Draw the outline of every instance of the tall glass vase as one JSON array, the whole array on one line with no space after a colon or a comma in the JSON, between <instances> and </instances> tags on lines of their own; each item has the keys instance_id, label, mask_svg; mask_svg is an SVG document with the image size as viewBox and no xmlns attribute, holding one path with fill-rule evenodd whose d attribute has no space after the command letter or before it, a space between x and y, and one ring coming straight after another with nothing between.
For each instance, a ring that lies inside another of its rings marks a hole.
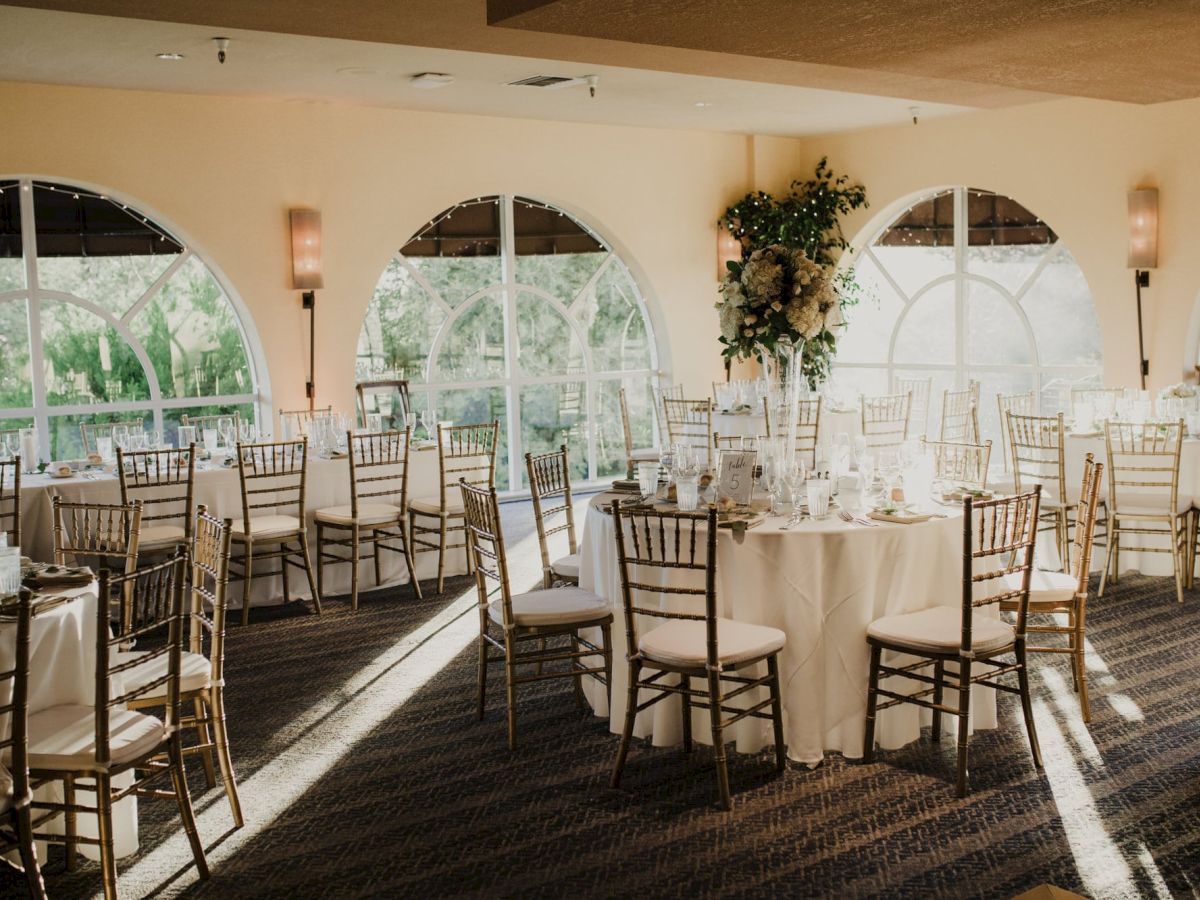
<instances>
[{"instance_id":1,"label":"tall glass vase","mask_svg":"<svg viewBox=\"0 0 1200 900\"><path fill-rule=\"evenodd\" d=\"M777 360L776 368L785 393L787 414L786 429L786 443L787 459L791 460L795 458L798 430L799 403L803 395L804 379L802 369L803 353L805 342L802 338L795 341L785 340L778 341L775 349Z\"/></svg>"}]
</instances>

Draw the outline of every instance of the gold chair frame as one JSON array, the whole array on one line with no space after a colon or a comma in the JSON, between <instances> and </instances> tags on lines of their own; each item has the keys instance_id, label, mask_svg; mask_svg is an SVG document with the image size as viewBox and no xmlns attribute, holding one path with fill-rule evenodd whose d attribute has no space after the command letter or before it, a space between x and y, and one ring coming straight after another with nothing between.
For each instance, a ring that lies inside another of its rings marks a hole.
<instances>
[{"instance_id":1,"label":"gold chair frame","mask_svg":"<svg viewBox=\"0 0 1200 900\"><path fill-rule=\"evenodd\" d=\"M411 441L411 428L364 434L347 433L350 487L350 520L331 516L328 510L316 511L318 591L324 596L324 572L326 564L350 563L351 567L351 610L358 610L359 564L362 559L372 559L377 586L382 584L381 551L386 550L401 555L406 563L411 584L418 600L424 598L416 575L412 548L405 522L408 508L408 484ZM359 511L363 500L373 503L385 503L396 507L396 517L392 519L363 521ZM329 552L326 547L348 548L349 556ZM363 544L370 545L371 553L363 555L360 549ZM327 530L333 532L333 537L326 537Z\"/></svg>"},{"instance_id":2,"label":"gold chair frame","mask_svg":"<svg viewBox=\"0 0 1200 900\"><path fill-rule=\"evenodd\" d=\"M908 377L896 375L893 382L893 394L910 394L912 398L912 404L910 416L910 427L915 431L919 425L919 436L926 437L928 430L928 420L931 404L933 377Z\"/></svg>"},{"instance_id":3,"label":"gold chair frame","mask_svg":"<svg viewBox=\"0 0 1200 900\"><path fill-rule=\"evenodd\" d=\"M144 429L144 418L101 423L91 422L79 424L82 445L85 456L96 451L96 438L106 434L110 436L114 427L123 426L129 428Z\"/></svg>"},{"instance_id":4,"label":"gold chair frame","mask_svg":"<svg viewBox=\"0 0 1200 900\"><path fill-rule=\"evenodd\" d=\"M923 447L932 453L935 479L954 481L957 484L986 492L992 447L992 442L989 438L982 444L936 441L922 439Z\"/></svg>"},{"instance_id":5,"label":"gold chair frame","mask_svg":"<svg viewBox=\"0 0 1200 900\"><path fill-rule=\"evenodd\" d=\"M1024 416L1009 412L1007 416L1015 493L1020 494L1035 483L1051 490L1050 504L1043 495L1039 508L1039 531L1054 530L1056 544L1064 572L1070 571L1070 534L1072 514L1077 504L1071 501L1066 491L1065 440L1066 433L1063 413L1052 416Z\"/></svg>"},{"instance_id":6,"label":"gold chair frame","mask_svg":"<svg viewBox=\"0 0 1200 900\"><path fill-rule=\"evenodd\" d=\"M437 590L440 595L444 589L445 558L447 550L465 548L469 573L472 565L472 556L469 546L469 534L463 511L452 509L449 500L458 490L459 481L465 477L469 485L485 485L493 488L495 481L495 460L498 443L499 419L490 423L438 427L439 489L437 513L414 508L411 498L408 507L409 531L414 556L427 552L438 552ZM458 543L447 543L451 532L462 532L463 540ZM479 461L481 457L486 460L482 466ZM425 524L431 519L436 525ZM480 471L487 471L483 478ZM429 535L437 535L435 541Z\"/></svg>"},{"instance_id":7,"label":"gold chair frame","mask_svg":"<svg viewBox=\"0 0 1200 900\"><path fill-rule=\"evenodd\" d=\"M943 402L939 433L939 440L945 442L980 443L980 430L978 416L978 393L977 382L967 389L960 391L944 390L943 395Z\"/></svg>"},{"instance_id":8,"label":"gold chair frame","mask_svg":"<svg viewBox=\"0 0 1200 900\"><path fill-rule=\"evenodd\" d=\"M1000 420L1003 468L1006 474L1013 471L1011 440L1009 432L1008 413L1011 412L1017 415L1032 416L1036 414L1036 394L1034 390L1022 393L1009 395L997 394L997 404Z\"/></svg>"},{"instance_id":9,"label":"gold chair frame","mask_svg":"<svg viewBox=\"0 0 1200 900\"><path fill-rule=\"evenodd\" d=\"M516 749L516 689L518 685L557 678L572 677L577 704L583 706L582 677L594 677L608 689L611 684L611 610L587 619L552 625L525 626L518 624L514 615L504 540L495 487L475 487L460 479L466 528L477 588L479 623L477 684L478 688L477 719L482 720L485 714L488 665L499 663L504 664L507 708L508 748ZM502 611L501 635L492 636L489 605L500 602ZM591 628L600 628L603 646L598 646L579 632ZM569 637L570 647L547 647L548 639L563 636ZM544 663L569 662L567 670L543 671ZM602 666L588 665L585 660L602 656ZM533 673L521 674L518 670L524 666L534 666ZM529 643L535 644L535 649L522 649ZM498 592L499 596L489 601Z\"/></svg>"},{"instance_id":10,"label":"gold chair frame","mask_svg":"<svg viewBox=\"0 0 1200 900\"><path fill-rule=\"evenodd\" d=\"M116 573L128 578L136 571L139 559L142 502L139 498L123 504L103 504L67 501L56 495L51 498L53 551L55 565L68 565L68 556L77 563L80 559L97 561L99 567L112 567ZM132 582L126 580L124 599L119 609L109 611L115 621L125 623L131 614Z\"/></svg>"},{"instance_id":11,"label":"gold chair frame","mask_svg":"<svg viewBox=\"0 0 1200 900\"><path fill-rule=\"evenodd\" d=\"M405 379L383 379L363 381L356 383L357 408L361 426L365 428L367 424L368 409L366 403L368 395L375 396L383 392L377 389L393 389L400 400L401 407L399 423L395 420L396 410L392 411L391 415L393 424L389 427L385 422L385 431L399 431L408 427L407 415L413 411L409 389L409 381Z\"/></svg>"},{"instance_id":12,"label":"gold chair frame","mask_svg":"<svg viewBox=\"0 0 1200 900\"><path fill-rule=\"evenodd\" d=\"M908 439L912 404L911 393L867 397L863 396L860 401L862 435L868 447L874 449L900 446Z\"/></svg>"},{"instance_id":13,"label":"gold chair frame","mask_svg":"<svg viewBox=\"0 0 1200 900\"><path fill-rule=\"evenodd\" d=\"M568 543L568 555L576 556L579 551L577 540L570 477L568 447L563 443L558 451L537 455L525 453L527 474L542 563L544 588L554 587L555 579L577 585L578 577L556 572L553 567L557 561L552 559L549 549L549 541L552 536L565 532ZM557 525L547 525L561 515L563 520ZM557 502L553 507L545 505Z\"/></svg>"},{"instance_id":14,"label":"gold chair frame","mask_svg":"<svg viewBox=\"0 0 1200 900\"><path fill-rule=\"evenodd\" d=\"M240 433L241 417L239 411L235 410L233 412L216 414L196 415L181 414L179 426L191 426L197 429L196 433L202 444L203 432L207 429L217 429L221 419L232 419L234 431L233 439L235 443L240 439Z\"/></svg>"},{"instance_id":15,"label":"gold chair frame","mask_svg":"<svg viewBox=\"0 0 1200 900\"><path fill-rule=\"evenodd\" d=\"M1124 389L1118 388L1071 388L1071 396L1072 410L1076 403L1093 402L1097 398L1103 396L1108 397L1112 397L1114 402L1124 396Z\"/></svg>"},{"instance_id":16,"label":"gold chair frame","mask_svg":"<svg viewBox=\"0 0 1200 900\"><path fill-rule=\"evenodd\" d=\"M667 445L672 447L677 443L696 449L702 449L704 453L704 463L706 467L711 466L711 447L709 436L713 433L712 424L712 401L705 399L699 400L668 398L664 397L663 404L668 436Z\"/></svg>"},{"instance_id":17,"label":"gold chair frame","mask_svg":"<svg viewBox=\"0 0 1200 900\"><path fill-rule=\"evenodd\" d=\"M331 403L328 407L310 409L288 410L279 409L278 413L281 429L286 418L292 421L292 440L298 440L306 435L306 427L316 418L333 414L333 407Z\"/></svg>"},{"instance_id":18,"label":"gold chair frame","mask_svg":"<svg viewBox=\"0 0 1200 900\"><path fill-rule=\"evenodd\" d=\"M255 575L277 574L281 577L285 604L290 601L289 566L303 569L308 582L316 615L322 615L321 596L314 575L309 551L306 518L307 438L290 441L237 444L236 451L242 509L241 530L232 529L232 541L242 545L241 558L231 558L230 580L242 580L243 586L242 625L249 624L251 586ZM276 511L294 506L298 526L291 530L272 532L256 537L252 529L255 510L271 509ZM254 559L261 561L279 559L281 568L276 572L264 573L254 571ZM263 553L255 553L256 545L265 545L277 548Z\"/></svg>"},{"instance_id":19,"label":"gold chair frame","mask_svg":"<svg viewBox=\"0 0 1200 900\"><path fill-rule=\"evenodd\" d=\"M635 477L636 464L641 461L658 461L658 455L652 460L643 460L636 458L639 450L657 452L657 448L635 448L628 410L628 401L626 389L622 386L618 392L619 404L625 453L627 464L626 474L629 479Z\"/></svg>"},{"instance_id":20,"label":"gold chair frame","mask_svg":"<svg viewBox=\"0 0 1200 900\"><path fill-rule=\"evenodd\" d=\"M179 542L190 543L192 532L194 485L195 444L191 443L187 448L137 451L116 450L117 467L122 505L137 499L142 502L141 531L182 519L182 527L179 535L150 541L143 532L139 538L139 551L143 553L171 549ZM183 496L162 495L166 488L182 488ZM167 508L165 512L150 512Z\"/></svg>"},{"instance_id":21,"label":"gold chair frame","mask_svg":"<svg viewBox=\"0 0 1200 900\"><path fill-rule=\"evenodd\" d=\"M820 432L822 398L819 396L814 399L799 400L797 408L797 418L796 454L807 453L811 456L806 463L810 469L814 467ZM768 398L763 398L766 436L778 435L783 436L787 425L785 417L775 422L775 415L786 414L786 407L777 407L773 413L770 408Z\"/></svg>"},{"instance_id":22,"label":"gold chair frame","mask_svg":"<svg viewBox=\"0 0 1200 900\"><path fill-rule=\"evenodd\" d=\"M896 705L911 704L932 710L932 741L940 744L942 714L958 716L956 794L966 797L971 688L976 685L1019 695L1035 767L1040 771L1043 766L1032 710L1026 651L1026 625L1041 486L1036 484L1030 493L976 502L970 496L963 500L963 550L961 608L961 646L942 651L866 636L871 651L863 755L863 763L873 763L876 713ZM1011 603L1017 612L1013 641L997 648L981 649L974 647L973 618L981 607ZM881 675L915 682L919 689L911 694L880 687ZM884 650L919 659L913 664L883 665L882 654ZM989 582L998 583L997 592L978 598L977 586ZM945 704L942 698L946 689L959 693L956 707ZM999 683L993 679L1016 673L1019 687ZM1020 579L1020 588L1007 587L1004 580L1015 575ZM1012 653L1015 663L996 659ZM947 672L947 663L957 668ZM932 676L925 670L933 666Z\"/></svg>"},{"instance_id":23,"label":"gold chair frame","mask_svg":"<svg viewBox=\"0 0 1200 900\"><path fill-rule=\"evenodd\" d=\"M21 458L17 456L10 460L0 461L0 531L6 531L8 535L8 545L17 547L21 546ZM9 474L11 469L11 479Z\"/></svg>"}]
</instances>

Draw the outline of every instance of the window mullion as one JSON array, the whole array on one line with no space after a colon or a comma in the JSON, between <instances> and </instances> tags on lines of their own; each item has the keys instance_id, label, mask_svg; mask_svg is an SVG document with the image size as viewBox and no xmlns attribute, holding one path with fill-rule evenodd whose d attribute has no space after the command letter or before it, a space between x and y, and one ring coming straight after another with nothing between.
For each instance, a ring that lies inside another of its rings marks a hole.
<instances>
[{"instance_id":1,"label":"window mullion","mask_svg":"<svg viewBox=\"0 0 1200 900\"><path fill-rule=\"evenodd\" d=\"M518 335L514 215L513 196L505 194L500 197L501 275L504 285L504 324L506 355L506 376L508 380L507 414L505 426L508 431L509 490L518 490L524 479L519 464L521 457L521 383L519 361L519 344Z\"/></svg>"},{"instance_id":2,"label":"window mullion","mask_svg":"<svg viewBox=\"0 0 1200 900\"><path fill-rule=\"evenodd\" d=\"M27 292L26 296L30 354L30 377L35 427L37 431L39 448L48 454L50 445L45 380L44 352L42 343L40 285L37 268L37 237L32 180L23 179L19 182L23 256L25 267Z\"/></svg>"},{"instance_id":3,"label":"window mullion","mask_svg":"<svg viewBox=\"0 0 1200 900\"><path fill-rule=\"evenodd\" d=\"M960 187L955 189L954 198L954 259L955 283L956 387L960 391L966 388L968 383L966 363L969 321L969 313L967 309L968 292L965 274L966 250L968 240L967 205L967 188Z\"/></svg>"}]
</instances>

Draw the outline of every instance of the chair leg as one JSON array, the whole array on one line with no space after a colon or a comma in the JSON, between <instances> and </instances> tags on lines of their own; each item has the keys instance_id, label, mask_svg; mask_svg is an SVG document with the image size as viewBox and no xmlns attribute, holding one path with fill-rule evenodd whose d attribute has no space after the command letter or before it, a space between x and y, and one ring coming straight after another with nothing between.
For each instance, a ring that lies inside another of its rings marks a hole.
<instances>
[{"instance_id":1,"label":"chair leg","mask_svg":"<svg viewBox=\"0 0 1200 900\"><path fill-rule=\"evenodd\" d=\"M603 656L605 672L605 687L608 707L611 715L612 687L612 654L611 629L609 625L605 625L601 628L603 644Z\"/></svg>"},{"instance_id":2,"label":"chair leg","mask_svg":"<svg viewBox=\"0 0 1200 900\"><path fill-rule=\"evenodd\" d=\"M1016 652L1016 658L1019 665L1018 676L1022 708L1035 765L1040 771L1043 767L1041 752L1036 732L1032 706L1032 702L1030 689L1026 648L1023 642L1017 645Z\"/></svg>"},{"instance_id":3,"label":"chair leg","mask_svg":"<svg viewBox=\"0 0 1200 900\"><path fill-rule=\"evenodd\" d=\"M1176 516L1172 521L1171 530L1171 550L1176 586L1177 602L1182 605L1183 601L1184 566L1181 555L1183 540L1180 530L1180 517Z\"/></svg>"},{"instance_id":4,"label":"chair leg","mask_svg":"<svg viewBox=\"0 0 1200 900\"><path fill-rule=\"evenodd\" d=\"M102 873L103 890L106 900L118 900L117 882L117 871L113 838L112 807L112 795L109 775L101 773L95 776L97 829L100 844L98 848Z\"/></svg>"},{"instance_id":5,"label":"chair leg","mask_svg":"<svg viewBox=\"0 0 1200 900\"><path fill-rule=\"evenodd\" d=\"M19 842L20 855L26 879L28 892L33 900L45 900L46 894L37 854L33 833L30 809L26 806L17 811L17 835Z\"/></svg>"},{"instance_id":6,"label":"chair leg","mask_svg":"<svg viewBox=\"0 0 1200 900\"><path fill-rule=\"evenodd\" d=\"M314 575L311 563L308 545L307 534L302 531L299 536L300 550L310 590L312 594L316 614L320 616L322 612L321 599L321 595L314 581Z\"/></svg>"},{"instance_id":7,"label":"chair leg","mask_svg":"<svg viewBox=\"0 0 1200 900\"><path fill-rule=\"evenodd\" d=\"M585 703L582 685L582 676L579 672L579 668L583 666L583 660L587 658L581 658L571 660L571 665L575 672L573 679L575 696L578 708L582 710L585 708ZM581 647L577 633L571 635L571 644L572 652L579 652Z\"/></svg>"},{"instance_id":8,"label":"chair leg","mask_svg":"<svg viewBox=\"0 0 1200 900\"><path fill-rule=\"evenodd\" d=\"M437 588L439 594L443 593L444 589L444 574L448 521L447 517L443 515L440 519L438 561Z\"/></svg>"},{"instance_id":9,"label":"chair leg","mask_svg":"<svg viewBox=\"0 0 1200 900\"><path fill-rule=\"evenodd\" d=\"M319 592L324 593L324 574L326 563L324 545L324 526L319 520L316 524L316 530L317 538L316 545L317 567L317 588ZM286 567L286 560L284 564Z\"/></svg>"},{"instance_id":10,"label":"chair leg","mask_svg":"<svg viewBox=\"0 0 1200 900\"><path fill-rule=\"evenodd\" d=\"M210 689L211 705L211 714L219 766L234 822L237 828L243 827L244 819L237 788L236 778L231 759L226 724L226 718L223 700L223 687L218 685Z\"/></svg>"},{"instance_id":11,"label":"chair leg","mask_svg":"<svg viewBox=\"0 0 1200 900\"><path fill-rule=\"evenodd\" d=\"M209 872L202 843L198 834L186 776L180 744L177 739L172 739L168 745L168 753L176 798L184 828L189 840L200 879L205 880L209 879Z\"/></svg>"},{"instance_id":12,"label":"chair leg","mask_svg":"<svg viewBox=\"0 0 1200 900\"><path fill-rule=\"evenodd\" d=\"M358 608L358 595L360 552L359 540L361 536L360 527L356 524L351 527L351 609L355 612Z\"/></svg>"},{"instance_id":13,"label":"chair leg","mask_svg":"<svg viewBox=\"0 0 1200 900\"><path fill-rule=\"evenodd\" d=\"M290 602L290 573L289 562L291 550L288 544L285 542L279 546L283 553L280 559L281 565L281 570L280 574L282 583L284 605Z\"/></svg>"},{"instance_id":14,"label":"chair leg","mask_svg":"<svg viewBox=\"0 0 1200 900\"><path fill-rule=\"evenodd\" d=\"M1073 647L1072 662L1079 695L1082 716L1084 723L1090 723L1090 708L1086 669L1086 645L1084 621L1085 615L1085 607L1080 607L1075 614L1074 620Z\"/></svg>"},{"instance_id":15,"label":"chair leg","mask_svg":"<svg viewBox=\"0 0 1200 900\"><path fill-rule=\"evenodd\" d=\"M369 540L372 545L372 554L375 583L377 587L382 584L380 535L379 531L374 529L370 531Z\"/></svg>"},{"instance_id":16,"label":"chair leg","mask_svg":"<svg viewBox=\"0 0 1200 900\"><path fill-rule=\"evenodd\" d=\"M410 516L410 528L406 531L403 526L403 523L400 524L400 530L403 536L404 555L410 578L410 582L418 600L423 599L421 587L415 572L415 562L410 538L412 534ZM377 556L379 551L377 546L376 550Z\"/></svg>"},{"instance_id":17,"label":"chair leg","mask_svg":"<svg viewBox=\"0 0 1200 900\"><path fill-rule=\"evenodd\" d=\"M935 682L933 690L932 701L936 706L940 706L943 702L944 678L944 660L939 659L935 662L934 675ZM932 717L931 739L933 743L940 743L942 728L942 712L938 709L933 709Z\"/></svg>"},{"instance_id":18,"label":"chair leg","mask_svg":"<svg viewBox=\"0 0 1200 900\"><path fill-rule=\"evenodd\" d=\"M970 720L971 670L971 662L969 658L960 658L958 662L959 682L959 712L957 750L957 769L956 792L959 798L965 797L967 793L968 769L968 745Z\"/></svg>"},{"instance_id":19,"label":"chair leg","mask_svg":"<svg viewBox=\"0 0 1200 900\"><path fill-rule=\"evenodd\" d=\"M787 759L783 725L783 710L780 679L777 655L772 655L767 662L770 679L770 690L772 702L772 715L774 731L776 763L777 771L785 771Z\"/></svg>"},{"instance_id":20,"label":"chair leg","mask_svg":"<svg viewBox=\"0 0 1200 900\"><path fill-rule=\"evenodd\" d=\"M640 660L635 659L630 661L628 673L628 691L627 702L621 739L610 784L613 789L619 787L630 745L636 717L636 709L638 697L638 682L640 678L641 664Z\"/></svg>"},{"instance_id":21,"label":"chair leg","mask_svg":"<svg viewBox=\"0 0 1200 900\"><path fill-rule=\"evenodd\" d=\"M1118 531L1110 527L1108 538L1108 543L1106 549L1106 558L1102 572L1097 594L1098 597L1103 597L1109 576L1113 568L1114 558L1119 537Z\"/></svg>"},{"instance_id":22,"label":"chair leg","mask_svg":"<svg viewBox=\"0 0 1200 900\"><path fill-rule=\"evenodd\" d=\"M478 642L478 671L477 675L478 689L478 702L477 719L483 720L485 713L486 688L487 684L488 650L489 645L485 638L487 626L486 611L481 610L481 630Z\"/></svg>"},{"instance_id":23,"label":"chair leg","mask_svg":"<svg viewBox=\"0 0 1200 900\"><path fill-rule=\"evenodd\" d=\"M196 731L198 740L201 745L208 745L212 743L209 726L206 720L206 712L205 704L202 698L198 696L193 699L193 709L196 720ZM212 748L209 747L200 752L206 785L209 789L216 785Z\"/></svg>"},{"instance_id":24,"label":"chair leg","mask_svg":"<svg viewBox=\"0 0 1200 900\"><path fill-rule=\"evenodd\" d=\"M715 762L717 772L719 800L722 809L728 810L731 806L731 802L724 737L722 725L722 687L719 673L711 670L708 675L709 689L709 707Z\"/></svg>"},{"instance_id":25,"label":"chair leg","mask_svg":"<svg viewBox=\"0 0 1200 900\"><path fill-rule=\"evenodd\" d=\"M877 646L872 646L871 651L865 729L862 756L863 763L873 763L874 756L875 732L878 683L882 649Z\"/></svg>"},{"instance_id":26,"label":"chair leg","mask_svg":"<svg viewBox=\"0 0 1200 900\"><path fill-rule=\"evenodd\" d=\"M508 735L508 746L510 751L516 749L517 721L516 716L516 688L514 680L516 664L514 660L514 649L510 635L505 636L505 667Z\"/></svg>"},{"instance_id":27,"label":"chair leg","mask_svg":"<svg viewBox=\"0 0 1200 900\"><path fill-rule=\"evenodd\" d=\"M63 780L64 803L68 808L64 816L65 845L66 859L65 865L68 872L76 871L78 850L77 833L77 813L74 808L77 801L74 775L66 775Z\"/></svg>"},{"instance_id":28,"label":"chair leg","mask_svg":"<svg viewBox=\"0 0 1200 900\"><path fill-rule=\"evenodd\" d=\"M691 753L693 746L692 721L692 707L690 694L681 693L680 697L681 703L683 747L685 753ZM690 687L691 680L690 676L680 674L680 686Z\"/></svg>"},{"instance_id":29,"label":"chair leg","mask_svg":"<svg viewBox=\"0 0 1200 900\"><path fill-rule=\"evenodd\" d=\"M246 541L244 545L243 564L243 593L241 622L243 626L248 625L249 621L251 588L252 582L252 569L253 553L251 541Z\"/></svg>"}]
</instances>

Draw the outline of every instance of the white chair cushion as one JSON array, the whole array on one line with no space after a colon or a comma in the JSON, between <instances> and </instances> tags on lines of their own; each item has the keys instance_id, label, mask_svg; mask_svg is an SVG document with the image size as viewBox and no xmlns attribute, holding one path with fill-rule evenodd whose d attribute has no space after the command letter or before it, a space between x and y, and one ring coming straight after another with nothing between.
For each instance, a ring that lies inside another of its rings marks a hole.
<instances>
[{"instance_id":1,"label":"white chair cushion","mask_svg":"<svg viewBox=\"0 0 1200 900\"><path fill-rule=\"evenodd\" d=\"M1122 489L1118 492L1114 509L1118 516L1129 517L1139 515L1151 515L1164 516L1170 512L1170 497L1168 492L1136 491ZM1190 496L1178 496L1176 506L1175 514L1183 514L1191 508L1192 500Z\"/></svg>"},{"instance_id":2,"label":"white chair cushion","mask_svg":"<svg viewBox=\"0 0 1200 900\"><path fill-rule=\"evenodd\" d=\"M204 655L185 651L181 655L181 691L196 691L202 689L208 685L211 673L210 661ZM119 673L123 692L129 691L165 676L168 670L169 658L165 653L149 660L146 664ZM150 655L146 652L134 651L118 651L113 654L113 663L121 664ZM158 696L165 696L165 685L158 690L142 695L140 699Z\"/></svg>"},{"instance_id":3,"label":"white chair cushion","mask_svg":"<svg viewBox=\"0 0 1200 900\"><path fill-rule=\"evenodd\" d=\"M524 627L549 626L592 621L601 618L610 611L608 601L598 595L573 586L566 586L516 595L511 598L514 619L516 624ZM489 616L498 624L503 624L503 608L500 599L489 603Z\"/></svg>"},{"instance_id":4,"label":"white chair cushion","mask_svg":"<svg viewBox=\"0 0 1200 900\"><path fill-rule=\"evenodd\" d=\"M287 515L265 515L250 518L250 536L256 539L267 539L273 537L292 535L299 533L303 526L296 517ZM235 519L231 533L234 538L242 538L246 536L243 525L243 520Z\"/></svg>"},{"instance_id":5,"label":"white chair cushion","mask_svg":"<svg viewBox=\"0 0 1200 900\"><path fill-rule=\"evenodd\" d=\"M947 652L961 647L961 609L957 606L938 606L916 612L885 617L871 623L866 631L869 636L888 643L921 651ZM973 616L973 650L985 652L1003 647L1014 642L1014 628L1008 624L977 611Z\"/></svg>"},{"instance_id":6,"label":"white chair cushion","mask_svg":"<svg viewBox=\"0 0 1200 900\"><path fill-rule=\"evenodd\" d=\"M634 449L630 455L630 459L634 461L647 461L660 462L663 453L659 449L650 447L651 448L644 448Z\"/></svg>"},{"instance_id":7,"label":"white chair cushion","mask_svg":"<svg viewBox=\"0 0 1200 900\"><path fill-rule=\"evenodd\" d=\"M409 508L415 511L432 515L439 515L442 511L439 496L417 498L409 501ZM452 491L448 489L446 497L446 512L451 515L461 515L465 512L461 497L461 492L456 489Z\"/></svg>"},{"instance_id":8,"label":"white chair cushion","mask_svg":"<svg viewBox=\"0 0 1200 900\"><path fill-rule=\"evenodd\" d=\"M30 714L28 720L29 748L29 764L31 769L72 770L90 768L95 762L95 710L92 706L60 705ZM134 760L153 750L165 738L165 725L153 716L129 710L113 709L110 713L110 750L112 763L119 764Z\"/></svg>"},{"instance_id":9,"label":"white chair cushion","mask_svg":"<svg viewBox=\"0 0 1200 900\"><path fill-rule=\"evenodd\" d=\"M1076 576L1064 572L1035 569L1031 572L1030 593L1030 603L1068 603L1073 600L1078 586ZM1006 590L1020 590L1022 581L1020 572L1006 574L1000 579Z\"/></svg>"},{"instance_id":10,"label":"white chair cushion","mask_svg":"<svg viewBox=\"0 0 1200 900\"><path fill-rule=\"evenodd\" d=\"M675 620L659 626L641 636L638 650L650 661L657 661L674 665L701 667L707 663L707 626L703 620ZM733 665L777 653L785 644L785 634L779 629L722 618L717 620L719 661L723 665Z\"/></svg>"},{"instance_id":11,"label":"white chair cushion","mask_svg":"<svg viewBox=\"0 0 1200 900\"><path fill-rule=\"evenodd\" d=\"M562 557L554 561L551 565L551 569L554 574L567 578L578 579L579 575L580 562L580 558L578 553Z\"/></svg>"},{"instance_id":12,"label":"white chair cushion","mask_svg":"<svg viewBox=\"0 0 1200 900\"><path fill-rule=\"evenodd\" d=\"M139 548L146 549L152 546L174 544L185 540L185 532L182 527L174 525L152 525L141 528L139 535Z\"/></svg>"},{"instance_id":13,"label":"white chair cushion","mask_svg":"<svg viewBox=\"0 0 1200 900\"><path fill-rule=\"evenodd\" d=\"M374 525L392 523L400 520L403 515L401 508L392 504L384 503L360 503L358 507L358 515L357 524L362 525ZM334 524L351 525L355 523L351 508L348 504L316 510L315 517L317 521Z\"/></svg>"}]
</instances>

